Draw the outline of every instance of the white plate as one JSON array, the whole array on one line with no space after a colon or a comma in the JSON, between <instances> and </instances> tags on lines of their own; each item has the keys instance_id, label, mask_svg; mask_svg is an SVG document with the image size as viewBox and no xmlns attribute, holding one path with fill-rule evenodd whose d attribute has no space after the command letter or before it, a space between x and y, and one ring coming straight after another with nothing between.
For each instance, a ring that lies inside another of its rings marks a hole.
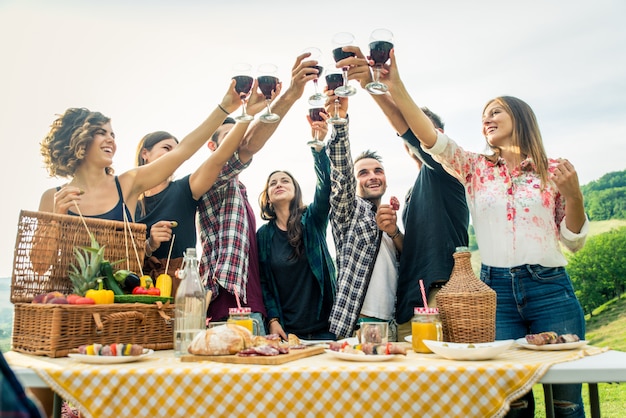
<instances>
[{"instance_id":1,"label":"white plate","mask_svg":"<svg viewBox=\"0 0 626 418\"><path fill-rule=\"evenodd\" d=\"M423 343L433 352L446 358L454 360L484 360L491 359L501 354L514 344L514 339L489 342L487 343L473 343L475 344L445 342L429 340L423 340Z\"/></svg>"},{"instance_id":2,"label":"white plate","mask_svg":"<svg viewBox=\"0 0 626 418\"><path fill-rule=\"evenodd\" d=\"M375 355L357 354L340 352L326 349L325 352L336 358L349 361L362 362L377 362L386 361L405 356L399 355Z\"/></svg>"},{"instance_id":3,"label":"white plate","mask_svg":"<svg viewBox=\"0 0 626 418\"><path fill-rule=\"evenodd\" d=\"M155 352L151 349L144 349L143 354L136 356L107 356L85 355L81 354L73 353L68 354L68 358L69 357L76 361L84 363L97 364L115 364L132 362L139 361L137 360L150 356Z\"/></svg>"},{"instance_id":4,"label":"white plate","mask_svg":"<svg viewBox=\"0 0 626 418\"><path fill-rule=\"evenodd\" d=\"M522 347L533 350L544 351L554 351L569 350L581 347L587 344L586 340L568 343L562 343L539 345L534 345L527 342L525 338L518 338L515 342Z\"/></svg>"}]
</instances>

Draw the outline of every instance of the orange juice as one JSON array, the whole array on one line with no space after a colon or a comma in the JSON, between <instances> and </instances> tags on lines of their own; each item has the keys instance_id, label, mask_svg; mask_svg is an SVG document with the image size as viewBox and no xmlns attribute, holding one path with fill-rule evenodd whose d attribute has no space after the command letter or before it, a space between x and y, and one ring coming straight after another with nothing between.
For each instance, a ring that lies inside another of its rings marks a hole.
<instances>
[{"instance_id":1,"label":"orange juice","mask_svg":"<svg viewBox=\"0 0 626 418\"><path fill-rule=\"evenodd\" d=\"M422 342L425 340L441 341L443 335L442 330L442 326L437 308L426 308L416 307L414 310L414 316L412 320L412 346L414 351L418 353L429 353L433 352Z\"/></svg>"},{"instance_id":2,"label":"orange juice","mask_svg":"<svg viewBox=\"0 0 626 418\"><path fill-rule=\"evenodd\" d=\"M418 353L431 353L431 350L421 341L426 340L432 340L437 341L441 339L440 324L433 322L414 322L412 324L412 346L414 351Z\"/></svg>"},{"instance_id":3,"label":"orange juice","mask_svg":"<svg viewBox=\"0 0 626 418\"><path fill-rule=\"evenodd\" d=\"M246 328L252 333L254 332L253 323L253 322L252 318L247 318L243 319L228 319L227 322L236 324Z\"/></svg>"}]
</instances>

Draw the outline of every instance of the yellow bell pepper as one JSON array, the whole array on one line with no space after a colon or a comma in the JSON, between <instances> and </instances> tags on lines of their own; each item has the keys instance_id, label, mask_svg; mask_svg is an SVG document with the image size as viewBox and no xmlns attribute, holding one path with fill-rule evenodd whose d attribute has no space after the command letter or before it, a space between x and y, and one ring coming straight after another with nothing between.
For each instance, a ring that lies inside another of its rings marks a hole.
<instances>
[{"instance_id":1,"label":"yellow bell pepper","mask_svg":"<svg viewBox=\"0 0 626 418\"><path fill-rule=\"evenodd\" d=\"M114 298L115 296L113 291L104 289L102 279L98 279L98 289L91 289L87 291L85 297L90 298L94 300L96 304L110 304L114 303Z\"/></svg>"}]
</instances>

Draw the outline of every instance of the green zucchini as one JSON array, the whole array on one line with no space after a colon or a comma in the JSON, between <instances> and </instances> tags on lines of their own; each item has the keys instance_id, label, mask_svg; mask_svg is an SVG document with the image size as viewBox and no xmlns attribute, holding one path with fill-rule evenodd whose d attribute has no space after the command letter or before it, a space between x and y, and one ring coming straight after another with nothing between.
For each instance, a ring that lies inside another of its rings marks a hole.
<instances>
[{"instance_id":1,"label":"green zucchini","mask_svg":"<svg viewBox=\"0 0 626 418\"><path fill-rule=\"evenodd\" d=\"M162 303L173 302L173 298L169 297L156 296L148 295L115 295L114 300L115 303L141 303L150 304L154 303L158 301L162 302Z\"/></svg>"},{"instance_id":2,"label":"green zucchini","mask_svg":"<svg viewBox=\"0 0 626 418\"><path fill-rule=\"evenodd\" d=\"M101 262L100 271L104 278L103 281L106 288L113 291L115 295L124 295L123 291L115 279L113 274L113 270L110 262L105 260Z\"/></svg>"}]
</instances>

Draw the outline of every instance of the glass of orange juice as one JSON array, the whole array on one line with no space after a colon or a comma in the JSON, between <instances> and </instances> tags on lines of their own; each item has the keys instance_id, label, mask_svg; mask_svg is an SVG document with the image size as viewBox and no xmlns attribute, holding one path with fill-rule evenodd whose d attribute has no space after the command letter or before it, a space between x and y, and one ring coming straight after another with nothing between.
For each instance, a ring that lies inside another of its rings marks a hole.
<instances>
[{"instance_id":1,"label":"glass of orange juice","mask_svg":"<svg viewBox=\"0 0 626 418\"><path fill-rule=\"evenodd\" d=\"M260 335L260 330L258 321L251 317L251 308L247 307L243 307L239 308L229 308L229 317L227 321L229 323L234 323L238 325L242 326L246 328L254 335Z\"/></svg>"},{"instance_id":2,"label":"glass of orange juice","mask_svg":"<svg viewBox=\"0 0 626 418\"><path fill-rule=\"evenodd\" d=\"M412 348L417 353L429 353L433 352L423 343L423 340L443 341L442 325L439 316L438 308L432 308L414 307L414 316L412 319Z\"/></svg>"}]
</instances>

